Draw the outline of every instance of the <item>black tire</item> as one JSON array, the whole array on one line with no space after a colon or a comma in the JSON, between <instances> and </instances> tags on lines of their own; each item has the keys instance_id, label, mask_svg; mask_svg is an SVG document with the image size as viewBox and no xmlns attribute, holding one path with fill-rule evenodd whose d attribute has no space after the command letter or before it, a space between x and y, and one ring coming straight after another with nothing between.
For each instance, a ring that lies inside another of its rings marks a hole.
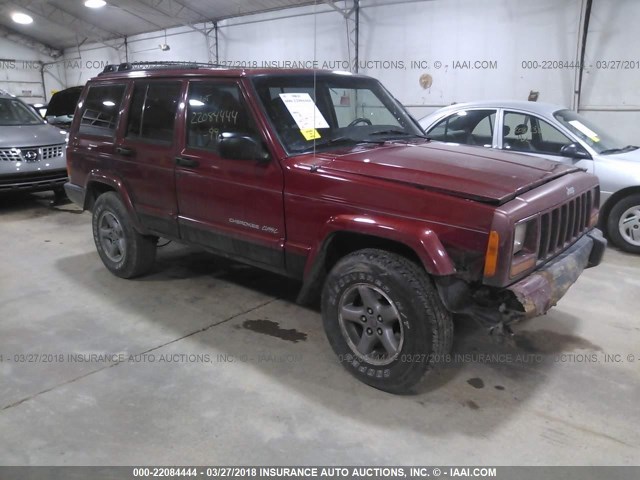
<instances>
[{"instance_id":1,"label":"black tire","mask_svg":"<svg viewBox=\"0 0 640 480\"><path fill-rule=\"evenodd\" d=\"M344 367L359 380L378 389L393 393L411 393L436 361L450 352L453 338L453 322L428 275L415 263L400 255L377 249L364 249L348 255L337 262L326 279L322 295L322 314L325 331L330 344ZM365 354L357 348L367 351L373 343L371 353ZM384 312L384 319L380 320L379 312ZM366 325L375 325L375 329Z\"/></svg>"},{"instance_id":2,"label":"black tire","mask_svg":"<svg viewBox=\"0 0 640 480\"><path fill-rule=\"evenodd\" d=\"M623 198L616 203L611 210L607 218L607 231L610 239L619 249L632 253L640 253L640 194L632 194ZM620 225L623 216L628 220L624 227ZM635 210L635 214L631 213Z\"/></svg>"},{"instance_id":3,"label":"black tire","mask_svg":"<svg viewBox=\"0 0 640 480\"><path fill-rule=\"evenodd\" d=\"M98 197L94 205L92 222L94 241L98 252L104 264L111 273L122 278L131 278L142 275L151 269L155 261L157 237L149 236L144 236L137 232L132 225L129 215L120 197L114 192L106 192Z\"/></svg>"}]
</instances>

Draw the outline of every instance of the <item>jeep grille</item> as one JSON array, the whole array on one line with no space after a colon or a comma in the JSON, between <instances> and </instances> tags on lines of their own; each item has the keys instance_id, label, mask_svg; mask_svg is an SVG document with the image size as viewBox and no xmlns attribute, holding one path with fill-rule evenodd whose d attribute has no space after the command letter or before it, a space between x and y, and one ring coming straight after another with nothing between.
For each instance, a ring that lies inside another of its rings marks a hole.
<instances>
[{"instance_id":1,"label":"jeep grille","mask_svg":"<svg viewBox=\"0 0 640 480\"><path fill-rule=\"evenodd\" d=\"M592 191L587 191L575 197L564 204L542 214L540 220L540 240L538 252L538 260L543 261L559 253L570 244L580 237L589 227L589 223L593 206L593 195Z\"/></svg>"}]
</instances>

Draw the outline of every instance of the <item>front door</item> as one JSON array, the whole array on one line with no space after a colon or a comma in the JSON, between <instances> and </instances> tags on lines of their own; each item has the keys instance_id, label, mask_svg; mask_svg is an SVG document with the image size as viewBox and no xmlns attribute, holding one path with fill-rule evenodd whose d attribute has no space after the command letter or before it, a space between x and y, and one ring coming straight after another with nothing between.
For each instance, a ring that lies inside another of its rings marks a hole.
<instances>
[{"instance_id":1,"label":"front door","mask_svg":"<svg viewBox=\"0 0 640 480\"><path fill-rule=\"evenodd\" d=\"M571 166L583 168L590 173L594 172L593 161L589 159L579 159L563 156L560 152L563 146L574 142L562 132L544 120L535 115L522 112L505 110L503 116L502 148L506 150L543 157L558 162Z\"/></svg>"},{"instance_id":2,"label":"front door","mask_svg":"<svg viewBox=\"0 0 640 480\"><path fill-rule=\"evenodd\" d=\"M280 270L284 268L284 249L285 229L283 205L283 174L278 160L242 160L223 158L218 151L218 135L225 133L238 133L262 139L240 83L233 80L192 80L188 86L184 138L184 147L176 158L176 186L181 237L221 253L262 266Z\"/></svg>"}]
</instances>

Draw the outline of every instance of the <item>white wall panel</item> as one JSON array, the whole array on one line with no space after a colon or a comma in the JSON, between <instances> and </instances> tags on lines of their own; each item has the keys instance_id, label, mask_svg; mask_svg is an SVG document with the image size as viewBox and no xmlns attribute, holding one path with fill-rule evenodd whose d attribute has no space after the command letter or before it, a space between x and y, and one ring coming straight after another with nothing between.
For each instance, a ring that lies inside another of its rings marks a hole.
<instances>
[{"instance_id":1,"label":"white wall panel","mask_svg":"<svg viewBox=\"0 0 640 480\"><path fill-rule=\"evenodd\" d=\"M586 0L423 0L361 0L360 47L361 72L377 77L418 117L449 103L493 98L526 99L531 90L540 91L540 101L572 106L575 68L542 68L544 62L577 62L581 11ZM311 62L315 59L320 67L334 68L350 58L345 19L323 1L318 5L235 18L219 22L219 60L247 65L281 64L286 61ZM640 69L618 70L598 70L587 67L581 105L586 106L585 114L606 123L630 143L638 143L639 112L593 112L589 109L603 107L637 109L640 104ZM640 40L635 23L640 16L640 2L636 0L595 0L587 45L587 65L597 60L626 59L640 61ZM184 27L167 30L168 52L161 52L157 45L164 42L164 31L128 38L128 60L177 60L208 61L205 36ZM66 62L64 80L69 86L81 84L99 72L103 64L124 61L124 51L93 44L65 52L65 58L76 62ZM433 82L430 88L423 89L418 81L423 74L432 75ZM472 68L475 61L493 61L496 68ZM454 68L455 61L470 62L471 68ZM538 62L537 68L522 68L525 61ZM425 63L412 66L412 60Z\"/></svg>"},{"instance_id":2,"label":"white wall panel","mask_svg":"<svg viewBox=\"0 0 640 480\"><path fill-rule=\"evenodd\" d=\"M53 91L63 88L64 82L59 80L64 78L64 71L62 67L57 65L45 65L44 74L44 86L41 63L53 62L53 59L27 47L0 37L0 89L8 91L29 103L43 103L49 99Z\"/></svg>"},{"instance_id":3,"label":"white wall panel","mask_svg":"<svg viewBox=\"0 0 640 480\"><path fill-rule=\"evenodd\" d=\"M583 79L583 90L581 102L582 113L601 125L606 126L611 133L629 144L640 145L640 35L638 35L638 19L640 19L640 2L636 0L594 0L585 55L585 71Z\"/></svg>"},{"instance_id":4,"label":"white wall panel","mask_svg":"<svg viewBox=\"0 0 640 480\"><path fill-rule=\"evenodd\" d=\"M364 47L361 51L362 57L399 58L406 62L406 70L393 69L371 70L366 72L381 79L399 93L399 99L419 113L422 105L442 105L458 102L494 98L527 99L530 90L540 91L540 100L568 105L571 100L574 70L562 70L524 69L521 62L529 60L575 60L580 0L561 1L547 0L532 2L525 0L440 0L442 1L410 2L389 5L384 2L364 2L362 12L363 21L361 40ZM421 74L430 74L433 78L432 87L425 90L418 84ZM494 61L496 68L473 68L476 61ZM424 60L429 68L411 68L411 60ZM472 68L454 69L454 61L469 62Z\"/></svg>"},{"instance_id":5,"label":"white wall panel","mask_svg":"<svg viewBox=\"0 0 640 480\"><path fill-rule=\"evenodd\" d=\"M335 60L349 60L346 24L342 16L325 4L315 6L299 8L237 18L222 22L220 30L220 61L256 62L259 67L266 65L283 65L284 61L312 62L316 59L319 68L333 66Z\"/></svg>"}]
</instances>

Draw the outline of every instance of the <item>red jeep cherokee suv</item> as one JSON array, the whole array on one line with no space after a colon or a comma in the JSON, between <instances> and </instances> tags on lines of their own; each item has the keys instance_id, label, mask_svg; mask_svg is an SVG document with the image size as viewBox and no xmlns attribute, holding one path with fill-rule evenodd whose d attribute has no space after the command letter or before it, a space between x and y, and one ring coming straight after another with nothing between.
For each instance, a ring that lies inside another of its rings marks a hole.
<instances>
[{"instance_id":1,"label":"red jeep cherokee suv","mask_svg":"<svg viewBox=\"0 0 640 480\"><path fill-rule=\"evenodd\" d=\"M595 176L554 162L503 152L430 142L398 101L376 79L342 72L220 69L196 65L126 65L110 66L84 87L71 129L67 155L70 182L65 186L68 196L78 205L93 212L93 233L98 254L114 275L129 279L149 271L153 265L158 237L168 238L301 280L300 303L320 298L324 325L329 342L347 370L367 384L392 392L410 391L434 363L452 347L452 313L467 314L497 332L507 330L512 322L544 313L558 301L585 268L599 264L606 243L596 226L600 191Z\"/></svg>"}]
</instances>

